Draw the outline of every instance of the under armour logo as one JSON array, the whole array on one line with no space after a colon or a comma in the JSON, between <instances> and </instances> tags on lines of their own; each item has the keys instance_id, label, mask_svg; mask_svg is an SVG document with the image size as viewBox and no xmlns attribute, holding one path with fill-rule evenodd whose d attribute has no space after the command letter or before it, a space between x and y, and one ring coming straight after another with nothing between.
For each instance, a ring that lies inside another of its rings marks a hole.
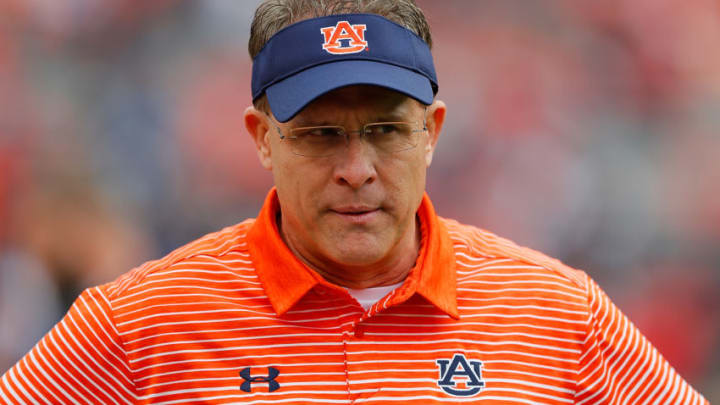
<instances>
[{"instance_id":1,"label":"under armour logo","mask_svg":"<svg viewBox=\"0 0 720 405\"><path fill-rule=\"evenodd\" d=\"M481 371L482 361L468 361L463 354L455 354L451 360L444 359L436 360L436 363L440 366L439 377L437 384L442 390L451 395L458 396L471 396L476 394L484 388L485 383L482 379ZM457 382L463 381L467 388L463 389L457 388ZM454 380L458 377L461 377L460 381Z\"/></svg>"},{"instance_id":2,"label":"under armour logo","mask_svg":"<svg viewBox=\"0 0 720 405\"><path fill-rule=\"evenodd\" d=\"M251 392L251 384L257 382L267 382L269 387L269 392L273 392L280 388L280 384L274 380L279 374L279 370L273 367L267 367L268 371L268 376L258 376L252 377L250 373L250 367L247 367L240 371L240 375L245 381L241 384L240 389L245 392Z\"/></svg>"}]
</instances>

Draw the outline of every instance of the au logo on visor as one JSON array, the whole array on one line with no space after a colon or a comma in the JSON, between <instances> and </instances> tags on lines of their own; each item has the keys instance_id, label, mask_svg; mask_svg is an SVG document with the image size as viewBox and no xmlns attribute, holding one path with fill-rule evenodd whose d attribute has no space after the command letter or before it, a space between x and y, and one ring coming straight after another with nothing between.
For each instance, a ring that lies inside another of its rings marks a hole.
<instances>
[{"instance_id":1,"label":"au logo on visor","mask_svg":"<svg viewBox=\"0 0 720 405\"><path fill-rule=\"evenodd\" d=\"M322 46L328 53L338 55L362 52L367 48L368 44L365 38L366 24L355 24L351 25L348 21L340 21L334 26L321 28L321 32L324 38L324 42Z\"/></svg>"}]
</instances>

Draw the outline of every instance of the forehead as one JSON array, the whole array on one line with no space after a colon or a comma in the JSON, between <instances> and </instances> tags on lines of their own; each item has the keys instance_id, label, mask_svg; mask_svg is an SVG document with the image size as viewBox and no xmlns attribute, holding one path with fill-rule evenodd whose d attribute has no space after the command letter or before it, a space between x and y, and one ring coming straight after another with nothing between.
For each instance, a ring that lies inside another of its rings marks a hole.
<instances>
[{"instance_id":1,"label":"forehead","mask_svg":"<svg viewBox=\"0 0 720 405\"><path fill-rule=\"evenodd\" d=\"M416 100L401 93L378 86L357 85L338 89L325 94L312 102L299 113L292 121L312 121L353 116L367 118L393 117L397 118L410 117L423 110L424 106Z\"/></svg>"}]
</instances>

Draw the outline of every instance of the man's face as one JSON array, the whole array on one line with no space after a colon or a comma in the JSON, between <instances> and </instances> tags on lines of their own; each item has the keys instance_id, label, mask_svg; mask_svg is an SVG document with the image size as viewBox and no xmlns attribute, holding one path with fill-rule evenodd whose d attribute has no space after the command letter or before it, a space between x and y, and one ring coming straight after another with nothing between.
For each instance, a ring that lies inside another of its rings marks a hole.
<instances>
[{"instance_id":1,"label":"man's face","mask_svg":"<svg viewBox=\"0 0 720 405\"><path fill-rule=\"evenodd\" d=\"M418 144L414 148L392 153L377 150L368 142L353 133L346 148L331 156L323 157L307 157L293 154L289 140L280 138L277 127L286 135L293 128L326 125L340 125L351 131L358 131L366 123L397 121L416 121L420 130L426 113L426 108L415 100L396 92L373 86L352 86L331 92L313 102L289 122L280 123L269 117L261 140L256 136L261 160L266 167L272 170L281 208L281 232L287 244L308 263L318 269L363 268L391 263L393 259L417 247L417 232L415 215L421 201L426 181L426 170L430 163L439 128L435 122L433 112L436 108L431 106L428 113L428 131L420 132Z\"/></svg>"}]
</instances>

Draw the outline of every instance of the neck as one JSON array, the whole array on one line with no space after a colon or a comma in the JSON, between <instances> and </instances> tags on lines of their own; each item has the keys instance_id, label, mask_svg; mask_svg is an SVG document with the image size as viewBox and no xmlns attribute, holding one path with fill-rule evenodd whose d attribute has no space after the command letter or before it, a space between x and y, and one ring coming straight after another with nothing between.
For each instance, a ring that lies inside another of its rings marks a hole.
<instances>
[{"instance_id":1,"label":"neck","mask_svg":"<svg viewBox=\"0 0 720 405\"><path fill-rule=\"evenodd\" d=\"M281 216L278 212L277 224L281 238L295 256L329 282L346 288L359 289L391 285L403 282L414 266L420 250L422 233L418 217L411 225L414 231L408 233L411 237L401 239L397 245L393 247L392 252L400 252L400 254L393 253L386 255L386 258L376 263L356 265L336 262L322 265L317 261L299 251L283 229Z\"/></svg>"}]
</instances>

